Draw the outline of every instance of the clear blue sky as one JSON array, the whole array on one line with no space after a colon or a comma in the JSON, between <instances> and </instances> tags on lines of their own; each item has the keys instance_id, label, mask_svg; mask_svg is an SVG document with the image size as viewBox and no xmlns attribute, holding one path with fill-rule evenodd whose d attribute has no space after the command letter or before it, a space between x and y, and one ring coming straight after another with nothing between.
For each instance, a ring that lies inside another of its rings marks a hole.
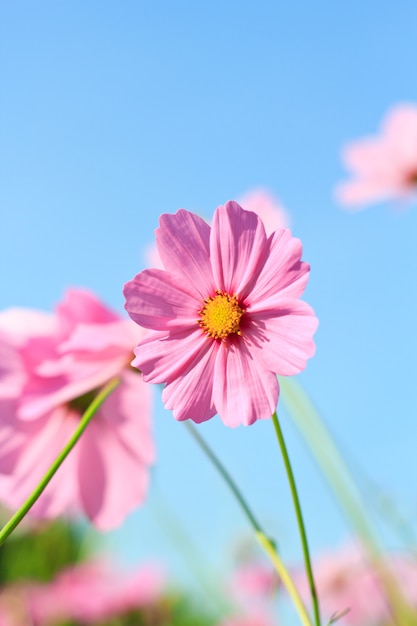
<instances>
[{"instance_id":1,"label":"clear blue sky","mask_svg":"<svg viewBox=\"0 0 417 626\"><path fill-rule=\"evenodd\" d=\"M345 175L339 156L343 142L376 131L384 111L399 101L417 102L417 83L415 79L417 6L412 0L337 3L323 2L226 2L42 1L14 1L3 4L0 28L1 95L0 102L0 228L1 308L18 305L50 309L69 284L90 287L112 306L122 312L122 285L144 266L143 248L152 241L159 214L183 207L210 216L216 206L254 187L264 186L280 198L292 216L292 232L304 241L304 258L312 265L311 279L305 296L320 317L316 355L299 379L317 403L332 431L371 477L396 498L411 517L417 512L415 375L417 300L415 295L417 206L399 212L388 206L376 206L355 215L342 210L332 200L332 189ZM110 540L130 562L155 553L177 559L156 520L161 502L166 502L210 562L221 563L236 537L249 529L243 516L210 465L199 453L182 426L161 408L156 389L155 430L159 455L149 505L135 513ZM271 422L230 431L217 418L200 428L236 478L270 533L277 537L285 557L297 560L300 554L291 507ZM313 553L340 543L348 531L287 415L282 417L300 489Z\"/></svg>"}]
</instances>

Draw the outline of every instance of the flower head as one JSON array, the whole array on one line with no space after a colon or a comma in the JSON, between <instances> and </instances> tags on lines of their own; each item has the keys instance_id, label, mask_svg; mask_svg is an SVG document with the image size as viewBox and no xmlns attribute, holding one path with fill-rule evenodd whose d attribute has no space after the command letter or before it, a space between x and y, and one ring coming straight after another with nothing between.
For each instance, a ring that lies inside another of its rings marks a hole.
<instances>
[{"instance_id":1,"label":"flower head","mask_svg":"<svg viewBox=\"0 0 417 626\"><path fill-rule=\"evenodd\" d=\"M72 435L82 414L100 389L114 376L121 377L121 383L103 404L32 510L40 517L52 517L69 512L83 512L99 528L106 529L118 525L130 511L144 500L149 483L149 467L154 457L150 418L150 388L130 366L132 350L142 333L129 319L122 319L105 306L90 292L79 289L70 289L53 314L23 309L9 309L0 314L0 407L2 418L0 425L0 500L14 509L23 503Z\"/></svg>"},{"instance_id":2,"label":"flower head","mask_svg":"<svg viewBox=\"0 0 417 626\"><path fill-rule=\"evenodd\" d=\"M417 190L417 105L399 105L388 112L382 124L381 133L377 136L362 139L349 145L344 149L343 158L348 168L352 171L353 179L340 185L336 191L337 198L344 205L359 208L373 202L383 201L396 198L401 199L409 197L415 194Z\"/></svg>"},{"instance_id":3,"label":"flower head","mask_svg":"<svg viewBox=\"0 0 417 626\"><path fill-rule=\"evenodd\" d=\"M147 269L125 285L126 308L133 321L150 330L135 350L136 357L132 364L143 372L144 380L153 383L166 383L162 399L178 420L191 419L198 423L207 420L218 413L226 425L251 424L258 419L269 418L275 410L279 393L277 374L290 375L300 372L314 352L313 334L317 326L317 320L311 307L298 298L304 291L310 267L301 260L301 243L285 229L278 229L267 238L264 226L256 214L244 210L235 202L229 202L215 210L212 227L195 214L180 209L175 215L162 214L156 234L158 251L165 269Z\"/></svg>"}]
</instances>

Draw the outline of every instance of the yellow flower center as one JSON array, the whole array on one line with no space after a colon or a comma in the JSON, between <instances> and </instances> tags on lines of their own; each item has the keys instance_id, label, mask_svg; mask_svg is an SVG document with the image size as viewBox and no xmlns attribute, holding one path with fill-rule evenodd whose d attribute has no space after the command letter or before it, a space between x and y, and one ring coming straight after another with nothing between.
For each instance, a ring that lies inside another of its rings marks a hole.
<instances>
[{"instance_id":1,"label":"yellow flower center","mask_svg":"<svg viewBox=\"0 0 417 626\"><path fill-rule=\"evenodd\" d=\"M216 291L216 295L208 298L204 301L204 305L199 312L201 318L198 322L205 334L216 339L224 339L229 335L234 333L240 335L241 333L239 326L242 316L245 310L240 307L238 299L236 295L232 296L227 293Z\"/></svg>"}]
</instances>

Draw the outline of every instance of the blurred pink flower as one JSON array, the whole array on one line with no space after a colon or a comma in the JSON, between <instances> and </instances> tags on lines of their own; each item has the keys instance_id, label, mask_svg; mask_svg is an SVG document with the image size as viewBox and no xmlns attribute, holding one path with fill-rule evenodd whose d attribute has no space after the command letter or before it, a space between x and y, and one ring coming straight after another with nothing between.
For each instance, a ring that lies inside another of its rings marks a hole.
<instances>
[{"instance_id":1,"label":"blurred pink flower","mask_svg":"<svg viewBox=\"0 0 417 626\"><path fill-rule=\"evenodd\" d=\"M279 582L276 572L272 567L260 562L251 562L240 567L234 574L232 578L232 594L244 601L247 600L251 601L258 600L270 600L273 596L277 589Z\"/></svg>"},{"instance_id":2,"label":"blurred pink flower","mask_svg":"<svg viewBox=\"0 0 417 626\"><path fill-rule=\"evenodd\" d=\"M44 584L34 583L26 586L26 603L31 620L36 626L59 623L64 620L75 620L85 624L94 623L120 616L130 611L152 605L160 598L165 585L165 576L160 567L152 564L145 565L132 572L124 572L114 568L109 562L88 562L63 570L52 582Z\"/></svg>"},{"instance_id":3,"label":"blurred pink flower","mask_svg":"<svg viewBox=\"0 0 417 626\"><path fill-rule=\"evenodd\" d=\"M383 122L380 135L363 139L348 145L343 152L343 158L348 168L352 171L353 179L338 186L336 193L338 200L347 207L362 208L369 203L394 199L402 199L409 198L415 195L417 188L417 105L404 104L397 106L388 112Z\"/></svg>"},{"instance_id":4,"label":"blurred pink flower","mask_svg":"<svg viewBox=\"0 0 417 626\"><path fill-rule=\"evenodd\" d=\"M391 612L377 569L370 564L362 550L354 546L346 546L342 549L323 555L314 562L314 575L322 613L327 620L333 615L347 612L340 620L340 625L353 626L369 626L380 625L390 618ZM386 555L389 567L407 601L417 608L417 562L402 555ZM294 580L302 596L307 600L309 596L309 589L304 572L295 572Z\"/></svg>"},{"instance_id":5,"label":"blurred pink flower","mask_svg":"<svg viewBox=\"0 0 417 626\"><path fill-rule=\"evenodd\" d=\"M125 285L126 308L132 319L142 326L152 329L136 348L133 364L143 372L145 381L156 383L167 383L162 394L166 408L172 409L177 420L191 419L197 422L208 420L218 412L227 426L248 425L259 419L269 418L275 410L280 392L276 374L291 375L302 371L315 349L312 337L318 323L311 306L298 299L304 290L309 274L309 265L301 261L301 241L292 237L288 230L280 229L267 238L263 224L256 214L244 210L234 201L216 209L211 227L201 218L182 209L174 215L162 214L156 234L158 249L166 270L146 269Z\"/></svg>"},{"instance_id":6,"label":"blurred pink flower","mask_svg":"<svg viewBox=\"0 0 417 626\"><path fill-rule=\"evenodd\" d=\"M146 496L149 479L149 466L154 460L154 448L151 433L151 389L129 365L133 354L132 348L143 334L131 320L121 318L101 303L93 294L81 289L70 289L53 315L25 309L10 309L0 314L0 408L2 419L0 426L0 498L7 506L15 508L23 503L73 433L81 415L99 389L115 376L121 376L122 382L101 407L32 510L40 517L54 517L66 512L83 512L98 528L107 529L117 526Z\"/></svg>"},{"instance_id":7,"label":"blurred pink flower","mask_svg":"<svg viewBox=\"0 0 417 626\"><path fill-rule=\"evenodd\" d=\"M266 233L269 236L272 232L281 228L287 228L291 222L288 214L284 208L270 192L264 189L254 189L247 192L237 200L243 209L256 213L261 219L264 225Z\"/></svg>"}]
</instances>

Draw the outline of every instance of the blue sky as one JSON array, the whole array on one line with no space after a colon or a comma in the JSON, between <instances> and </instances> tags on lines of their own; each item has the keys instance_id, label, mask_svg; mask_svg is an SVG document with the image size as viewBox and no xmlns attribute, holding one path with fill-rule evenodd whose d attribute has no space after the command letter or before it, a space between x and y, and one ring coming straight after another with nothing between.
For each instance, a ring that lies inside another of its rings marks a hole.
<instances>
[{"instance_id":1,"label":"blue sky","mask_svg":"<svg viewBox=\"0 0 417 626\"><path fill-rule=\"evenodd\" d=\"M402 210L380 205L352 215L333 202L333 188L345 175L339 152L344 142L376 131L386 109L399 102L417 102L415 74L417 6L413 1L329 3L225 2L92 2L18 2L4 4L0 28L1 97L0 102L0 228L1 308L14 305L51 309L68 285L88 286L118 311L123 311L122 285L144 266L143 248L152 241L159 214L183 207L210 216L216 206L253 188L265 187L278 196L291 215L293 233L304 241L304 257L311 265L311 278L305 296L317 312L321 325L316 335L317 353L299 379L313 398L333 433L364 472L396 498L411 519L417 511L415 484L415 372L417 300L415 295L417 214L415 205ZM162 503L169 507L210 563L219 564L237 537L249 530L236 504L180 424L163 410L155 389L155 429L158 457L149 504L134 514L109 540L129 562L154 553L180 562L160 523ZM277 537L285 557L298 561L300 554L286 482L270 422L230 431L217 418L200 428L241 485L269 532ZM281 413L304 507L313 553L342 542L348 529L285 411Z\"/></svg>"}]
</instances>

